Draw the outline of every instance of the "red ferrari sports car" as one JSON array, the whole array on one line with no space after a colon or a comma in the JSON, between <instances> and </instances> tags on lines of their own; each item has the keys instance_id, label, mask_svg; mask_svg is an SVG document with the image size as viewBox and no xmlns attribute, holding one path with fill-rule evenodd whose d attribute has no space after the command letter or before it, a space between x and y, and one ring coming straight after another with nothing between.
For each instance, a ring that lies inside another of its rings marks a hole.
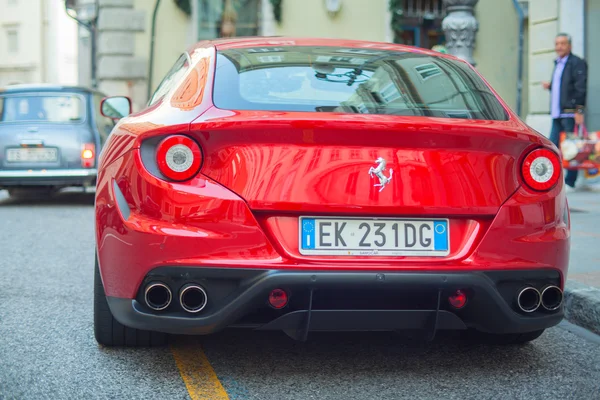
<instances>
[{"instance_id":1,"label":"red ferrari sports car","mask_svg":"<svg viewBox=\"0 0 600 400\"><path fill-rule=\"evenodd\" d=\"M127 97L108 97L101 103L102 114L118 120L100 156L95 203L95 333L98 343L111 346L162 345L170 334L208 334L230 327L282 331L301 341L314 331L421 331L431 340L441 330L461 330L509 344L532 341L563 318L562 300L569 259L570 219L557 147L521 121L471 65L455 57L423 49L386 43L284 37L280 38L239 38L200 42L181 55L159 85L145 109L131 114L131 103Z\"/></svg>"}]
</instances>

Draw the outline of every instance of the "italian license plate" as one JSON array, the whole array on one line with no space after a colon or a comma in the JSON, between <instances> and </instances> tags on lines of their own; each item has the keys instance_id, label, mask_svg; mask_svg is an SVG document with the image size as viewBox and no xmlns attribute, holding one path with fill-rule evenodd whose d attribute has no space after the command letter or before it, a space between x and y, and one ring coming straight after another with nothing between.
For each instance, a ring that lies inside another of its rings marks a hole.
<instances>
[{"instance_id":1,"label":"italian license plate","mask_svg":"<svg viewBox=\"0 0 600 400\"><path fill-rule=\"evenodd\" d=\"M449 254L449 219L390 219L386 218L368 219L305 217L300 217L300 229L299 248L302 255L336 255L359 256L445 256Z\"/></svg>"},{"instance_id":2,"label":"italian license plate","mask_svg":"<svg viewBox=\"0 0 600 400\"><path fill-rule=\"evenodd\" d=\"M8 149L6 155L6 160L9 162L53 162L57 161L58 157L58 153L56 148L16 148L12 149Z\"/></svg>"}]
</instances>

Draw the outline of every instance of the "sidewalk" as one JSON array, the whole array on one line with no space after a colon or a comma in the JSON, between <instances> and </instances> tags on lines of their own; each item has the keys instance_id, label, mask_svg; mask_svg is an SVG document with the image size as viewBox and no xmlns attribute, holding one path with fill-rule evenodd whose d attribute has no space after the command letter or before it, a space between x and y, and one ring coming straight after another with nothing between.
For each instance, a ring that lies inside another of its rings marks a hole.
<instances>
[{"instance_id":1,"label":"sidewalk","mask_svg":"<svg viewBox=\"0 0 600 400\"><path fill-rule=\"evenodd\" d=\"M571 322L594 332L600 334L600 185L596 184L585 191L568 192L567 196L571 212L571 247L569 269L565 290L565 316Z\"/></svg>"}]
</instances>

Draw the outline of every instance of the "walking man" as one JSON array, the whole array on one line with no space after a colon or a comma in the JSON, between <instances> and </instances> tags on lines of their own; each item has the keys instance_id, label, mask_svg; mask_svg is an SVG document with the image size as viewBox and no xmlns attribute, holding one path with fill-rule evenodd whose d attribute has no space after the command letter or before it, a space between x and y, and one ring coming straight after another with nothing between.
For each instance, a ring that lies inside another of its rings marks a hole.
<instances>
[{"instance_id":1,"label":"walking man","mask_svg":"<svg viewBox=\"0 0 600 400\"><path fill-rule=\"evenodd\" d=\"M571 53L571 37L565 33L559 33L555 39L555 50L557 57L554 62L555 66L551 82L542 82L543 88L551 91L551 108L552 126L550 140L558 147L560 132L574 132L575 124L583 126L587 91L587 63L579 57ZM568 186L574 188L578 173L577 171L568 171L565 182Z\"/></svg>"}]
</instances>

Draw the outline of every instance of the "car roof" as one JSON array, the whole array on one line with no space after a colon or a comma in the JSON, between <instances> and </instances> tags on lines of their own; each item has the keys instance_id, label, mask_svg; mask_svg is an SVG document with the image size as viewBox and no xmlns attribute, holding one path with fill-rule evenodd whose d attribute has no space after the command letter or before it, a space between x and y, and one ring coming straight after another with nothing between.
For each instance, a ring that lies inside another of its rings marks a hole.
<instances>
[{"instance_id":1,"label":"car roof","mask_svg":"<svg viewBox=\"0 0 600 400\"><path fill-rule=\"evenodd\" d=\"M369 49L386 50L417 53L421 54L460 60L458 57L414 46L404 45L387 42L381 42L347 39L320 38L306 37L278 36L266 36L264 37L246 37L224 38L202 41L193 46L194 49L200 47L213 46L218 50L239 49L243 48L277 46L318 46L347 47L359 49Z\"/></svg>"},{"instance_id":2,"label":"car roof","mask_svg":"<svg viewBox=\"0 0 600 400\"><path fill-rule=\"evenodd\" d=\"M0 94L24 93L39 92L54 92L58 91L63 92L78 92L93 93L105 96L105 94L97 90L83 86L69 85L45 84L20 84L8 85L0 88Z\"/></svg>"}]
</instances>

